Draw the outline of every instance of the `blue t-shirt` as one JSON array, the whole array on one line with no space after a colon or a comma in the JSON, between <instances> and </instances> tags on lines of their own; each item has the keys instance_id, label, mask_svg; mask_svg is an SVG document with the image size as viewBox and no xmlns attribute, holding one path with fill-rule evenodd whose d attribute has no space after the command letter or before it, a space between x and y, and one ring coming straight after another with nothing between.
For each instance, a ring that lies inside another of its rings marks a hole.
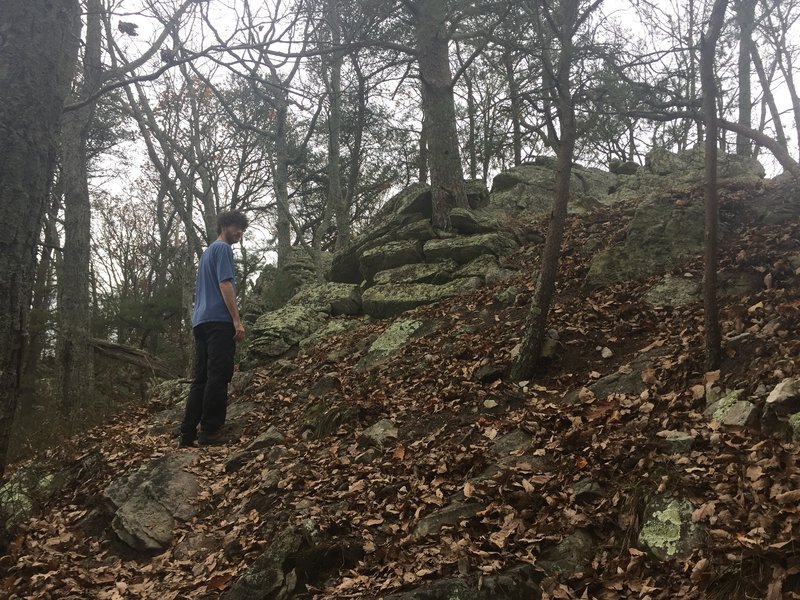
<instances>
[{"instance_id":1,"label":"blue t-shirt","mask_svg":"<svg viewBox=\"0 0 800 600\"><path fill-rule=\"evenodd\" d=\"M193 327L206 322L234 322L224 300L218 284L229 279L235 288L235 277L232 247L220 239L208 246L201 257L197 272L196 293L192 322Z\"/></svg>"}]
</instances>

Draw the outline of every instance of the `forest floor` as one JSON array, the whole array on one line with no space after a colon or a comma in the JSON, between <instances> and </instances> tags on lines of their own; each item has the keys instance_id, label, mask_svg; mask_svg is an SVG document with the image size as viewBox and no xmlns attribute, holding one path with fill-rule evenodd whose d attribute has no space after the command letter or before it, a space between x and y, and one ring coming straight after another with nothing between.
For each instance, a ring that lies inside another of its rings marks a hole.
<instances>
[{"instance_id":1,"label":"forest floor","mask_svg":"<svg viewBox=\"0 0 800 600\"><path fill-rule=\"evenodd\" d=\"M258 369L244 399L254 403L242 441L221 447L181 450L199 454L196 472L205 483L198 514L179 528L174 545L156 556L134 553L113 536L106 523L86 518L102 503L102 492L114 478L176 448L174 436L148 434L148 423L157 407L149 405L50 450L47 460L68 464L93 452L102 458L92 474L54 499L44 513L26 523L1 560L0 594L14 598L218 598L286 526L312 517L326 535L358 539L365 554L322 580L309 581L299 598L374 598L461 573L492 574L523 562L534 563L542 549L584 526L597 538L593 558L576 572L543 580L544 598L800 598L799 518L800 470L796 444L763 435L757 428L725 428L703 416L705 383L718 377L705 372L702 302L679 308L654 308L641 297L660 277L587 292L582 287L589 259L589 225L609 245L620 238L633 211L627 207L570 219L550 326L560 330L559 353L525 387L503 379L481 384L474 375L482 365L507 367L522 331L533 283L527 275L408 313L439 324L434 332L418 338L374 370L354 370L363 354L363 339L388 327L385 321L366 322L355 331L329 339L293 359L293 370L274 363ZM800 300L799 278L786 269L787 257L800 251L800 224L757 225L747 216L746 199L731 193L723 198L724 209L737 216L721 247L721 267L764 275L763 288L745 297L725 299L720 307L724 334L750 333L736 345L728 344L717 384L723 390L741 389L755 402L785 378L798 375ZM659 561L636 544L644 504L656 492L688 499L707 535L692 554L683 560ZM353 416L328 435L313 440L302 437L310 386L326 372L336 372L340 400ZM655 368L643 371L644 393L596 398L583 392L571 403L565 396L622 367L655 346L664 351ZM480 484L465 483L489 465L492 441L519 428L527 432L549 466L516 464ZM436 536L414 537L415 523L458 493L484 503L485 510ZM262 453L233 473L225 473L225 461L272 425L286 435L286 454L269 465ZM399 425L399 439L368 464L357 464L359 432L384 417ZM659 433L676 429L694 436L694 449L681 455L664 453ZM531 246L511 258L522 273L533 273L540 248ZM278 489L264 492L259 475L268 467L281 473ZM590 478L601 493L578 502L573 486ZM703 279L701 258L676 268L675 275ZM512 284L524 290L510 305L497 302L494 295Z\"/></svg>"}]
</instances>

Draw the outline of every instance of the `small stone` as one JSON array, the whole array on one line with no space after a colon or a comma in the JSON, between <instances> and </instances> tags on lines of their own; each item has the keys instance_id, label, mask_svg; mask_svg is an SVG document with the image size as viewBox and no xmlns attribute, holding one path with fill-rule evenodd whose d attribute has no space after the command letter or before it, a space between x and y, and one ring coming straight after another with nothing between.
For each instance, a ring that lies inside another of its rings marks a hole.
<instances>
[{"instance_id":1,"label":"small stone","mask_svg":"<svg viewBox=\"0 0 800 600\"><path fill-rule=\"evenodd\" d=\"M224 470L227 474L236 471L249 461L254 455L254 453L246 450L238 452L230 457L224 466Z\"/></svg>"},{"instance_id":2,"label":"small stone","mask_svg":"<svg viewBox=\"0 0 800 600\"><path fill-rule=\"evenodd\" d=\"M474 377L478 381L484 384L491 383L499 379L501 379L504 373L505 369L499 366L493 365L485 365L476 370Z\"/></svg>"},{"instance_id":3,"label":"small stone","mask_svg":"<svg viewBox=\"0 0 800 600\"><path fill-rule=\"evenodd\" d=\"M267 431L256 438L247 446L247 450L255 451L281 444L285 441L284 435L275 427L270 427Z\"/></svg>"},{"instance_id":4,"label":"small stone","mask_svg":"<svg viewBox=\"0 0 800 600\"><path fill-rule=\"evenodd\" d=\"M397 439L398 435L398 430L395 424L391 421L387 419L383 419L366 429L359 438L359 443L363 446L372 446L383 447L389 442Z\"/></svg>"},{"instance_id":5,"label":"small stone","mask_svg":"<svg viewBox=\"0 0 800 600\"><path fill-rule=\"evenodd\" d=\"M495 408L499 405L498 404L495 400L491 399L487 399L483 404L484 408L485 408L490 410Z\"/></svg>"},{"instance_id":6,"label":"small stone","mask_svg":"<svg viewBox=\"0 0 800 600\"><path fill-rule=\"evenodd\" d=\"M531 442L531 436L523 430L518 429L510 433L495 440L491 448L492 453L499 456L503 456L515 451L520 450L527 449Z\"/></svg>"},{"instance_id":7,"label":"small stone","mask_svg":"<svg viewBox=\"0 0 800 600\"><path fill-rule=\"evenodd\" d=\"M274 490L278 488L278 485L281 480L281 475L279 471L270 469L262 472L261 478L262 488L268 490Z\"/></svg>"},{"instance_id":8,"label":"small stone","mask_svg":"<svg viewBox=\"0 0 800 600\"><path fill-rule=\"evenodd\" d=\"M669 454L680 454L689 452L692 448L694 444L694 437L686 433L678 431L667 431L662 433L658 434L663 440L662 444L665 450Z\"/></svg>"},{"instance_id":9,"label":"small stone","mask_svg":"<svg viewBox=\"0 0 800 600\"><path fill-rule=\"evenodd\" d=\"M375 448L369 448L364 452L356 456L353 460L354 463L359 464L369 464L373 462L380 456L380 452Z\"/></svg>"},{"instance_id":10,"label":"small stone","mask_svg":"<svg viewBox=\"0 0 800 600\"><path fill-rule=\"evenodd\" d=\"M698 526L692 522L693 506L688 501L661 496L656 496L647 506L644 513L643 526L639 534L639 542L648 549L653 556L663 561L689 556L700 541L701 532Z\"/></svg>"},{"instance_id":11,"label":"small stone","mask_svg":"<svg viewBox=\"0 0 800 600\"><path fill-rule=\"evenodd\" d=\"M423 537L440 531L442 527L455 525L463 520L467 520L473 517L483 509L485 505L475 502L469 503L455 503L427 516L421 518L414 530L412 535L417 538Z\"/></svg>"},{"instance_id":12,"label":"small stone","mask_svg":"<svg viewBox=\"0 0 800 600\"><path fill-rule=\"evenodd\" d=\"M279 459L288 454L288 452L285 448L281 447L274 447L267 455L268 460L273 462Z\"/></svg>"},{"instance_id":13,"label":"small stone","mask_svg":"<svg viewBox=\"0 0 800 600\"><path fill-rule=\"evenodd\" d=\"M613 356L613 352L610 348L606 347L603 347L601 353L602 358L607 359L612 357Z\"/></svg>"}]
</instances>

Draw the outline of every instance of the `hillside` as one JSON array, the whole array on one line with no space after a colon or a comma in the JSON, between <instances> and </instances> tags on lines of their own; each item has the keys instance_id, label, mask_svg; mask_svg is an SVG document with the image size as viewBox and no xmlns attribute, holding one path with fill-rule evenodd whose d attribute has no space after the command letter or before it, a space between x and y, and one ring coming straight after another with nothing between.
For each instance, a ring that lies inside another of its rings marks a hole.
<instances>
[{"instance_id":1,"label":"hillside","mask_svg":"<svg viewBox=\"0 0 800 600\"><path fill-rule=\"evenodd\" d=\"M350 317L355 326L294 354L259 364L233 390L229 419L239 427L239 439L220 447L177 450L172 424L177 410L163 398L52 449L40 462L69 475L41 512L18 526L0 562L2 596L10 598L296 598L300 599L365 598L783 598L800 597L800 568L794 541L799 535L800 468L796 446L781 429L791 409L764 410L773 389L798 375L800 308L800 223L797 218L766 219L756 209L773 191L743 183L720 189L726 228L721 245L721 270L746 275L753 286L733 289L721 299L726 358L720 373L703 373L703 303L692 299L673 307L647 296L664 274L591 288L585 284L593 256L623 241L637 204L624 202L570 217L551 326L558 333L554 352L533 380L516 384L503 378L525 322L541 242L524 244L500 260L516 274L386 320ZM154 459L165 468L149 485L179 498L171 530L123 542L113 529L109 485ZM420 322L414 336L396 352L363 362L375 338L400 319ZM694 255L670 271L676 281L701 281L703 259ZM697 195L683 191L669 196L672 203L698 202ZM776 184L783 204L798 203L789 187ZM541 218L513 224L534 232L545 226ZM799 391L782 396L789 406Z\"/></svg>"}]
</instances>

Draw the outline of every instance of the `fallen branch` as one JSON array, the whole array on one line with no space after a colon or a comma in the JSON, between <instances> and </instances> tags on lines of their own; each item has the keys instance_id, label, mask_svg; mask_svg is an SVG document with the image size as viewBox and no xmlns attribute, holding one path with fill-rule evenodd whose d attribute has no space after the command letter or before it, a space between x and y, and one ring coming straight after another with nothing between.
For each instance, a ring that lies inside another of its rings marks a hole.
<instances>
[{"instance_id":1,"label":"fallen branch","mask_svg":"<svg viewBox=\"0 0 800 600\"><path fill-rule=\"evenodd\" d=\"M168 369L165 365L145 351L134 347L115 343L105 340L94 338L88 340L89 345L93 347L96 352L104 356L149 370L155 375L168 379L173 379L178 377Z\"/></svg>"}]
</instances>

